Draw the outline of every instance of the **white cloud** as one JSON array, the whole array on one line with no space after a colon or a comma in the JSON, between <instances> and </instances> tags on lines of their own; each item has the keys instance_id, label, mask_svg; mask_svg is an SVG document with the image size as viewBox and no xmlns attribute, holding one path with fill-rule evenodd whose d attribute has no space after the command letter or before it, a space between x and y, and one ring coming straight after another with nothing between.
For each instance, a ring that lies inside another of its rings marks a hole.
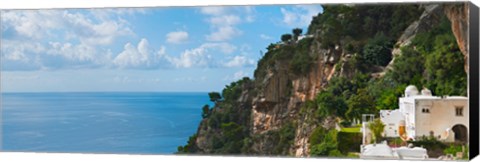
<instances>
[{"instance_id":1,"label":"white cloud","mask_svg":"<svg viewBox=\"0 0 480 162\"><path fill-rule=\"evenodd\" d=\"M211 15L219 15L224 14L226 10L225 11L225 7L219 6L210 6L208 7L201 7L200 10L202 14Z\"/></svg>"},{"instance_id":2,"label":"white cloud","mask_svg":"<svg viewBox=\"0 0 480 162\"><path fill-rule=\"evenodd\" d=\"M20 36L25 37L32 39L41 39L42 37L50 35L49 29L56 29L60 28L63 24L62 17L62 12L55 10L27 10L23 11L2 11L2 28L7 28L5 29L11 28L16 34Z\"/></svg>"},{"instance_id":3,"label":"white cloud","mask_svg":"<svg viewBox=\"0 0 480 162\"><path fill-rule=\"evenodd\" d=\"M212 25L217 26L228 26L235 25L241 22L240 17L235 15L220 15L222 16L218 16L210 18L209 21Z\"/></svg>"},{"instance_id":4,"label":"white cloud","mask_svg":"<svg viewBox=\"0 0 480 162\"><path fill-rule=\"evenodd\" d=\"M136 47L130 43L125 44L124 50L113 59L113 63L119 67L124 68L152 68L162 66L166 66L164 64L168 56L165 53L165 47L163 46L156 52L151 48L147 39L142 38Z\"/></svg>"},{"instance_id":5,"label":"white cloud","mask_svg":"<svg viewBox=\"0 0 480 162\"><path fill-rule=\"evenodd\" d=\"M209 41L224 41L229 40L236 36L238 36L242 34L242 33L243 32L238 29L231 26L224 26L219 28L218 29L218 30L206 36L206 39Z\"/></svg>"},{"instance_id":6,"label":"white cloud","mask_svg":"<svg viewBox=\"0 0 480 162\"><path fill-rule=\"evenodd\" d=\"M95 48L94 47L83 44L73 45L69 43L49 42L50 46L49 45L50 49L49 49L47 54L52 55L59 55L69 60L76 61L94 61L98 58L96 56L97 52Z\"/></svg>"},{"instance_id":7,"label":"white cloud","mask_svg":"<svg viewBox=\"0 0 480 162\"><path fill-rule=\"evenodd\" d=\"M224 63L223 62L223 66L228 67L238 67L251 66L255 64L255 61L253 59L249 59L245 56L235 56L230 60Z\"/></svg>"},{"instance_id":8,"label":"white cloud","mask_svg":"<svg viewBox=\"0 0 480 162\"><path fill-rule=\"evenodd\" d=\"M187 41L189 37L189 34L187 32L183 31L178 31L174 32L171 32L166 35L167 41L167 42L172 43L173 43L177 44L182 43Z\"/></svg>"},{"instance_id":9,"label":"white cloud","mask_svg":"<svg viewBox=\"0 0 480 162\"><path fill-rule=\"evenodd\" d=\"M291 27L305 27L309 25L313 17L314 16L323 11L322 7L319 5L297 5L289 10L285 8L280 9L283 16L282 22L288 26Z\"/></svg>"},{"instance_id":10,"label":"white cloud","mask_svg":"<svg viewBox=\"0 0 480 162\"><path fill-rule=\"evenodd\" d=\"M101 45L111 44L116 37L134 34L133 33L125 21L111 19L107 19L100 21L90 18L86 14L78 12L72 12L68 10L31 10L19 11L13 10L15 11L9 11L3 12L2 19L2 27L14 29L12 30L15 31L14 35L21 37L27 40L33 39L38 40L42 40L49 39L49 37L58 37L65 33L70 39L75 38L86 44L103 44ZM63 32L57 32L61 29Z\"/></svg>"},{"instance_id":11,"label":"white cloud","mask_svg":"<svg viewBox=\"0 0 480 162\"><path fill-rule=\"evenodd\" d=\"M179 57L169 57L167 58L175 67L180 68L203 67L213 67L217 66L217 65L214 59L214 55L219 53L220 52L224 54L228 54L234 52L236 49L236 47L230 44L226 43L205 43L198 47L197 48L185 50Z\"/></svg>"},{"instance_id":12,"label":"white cloud","mask_svg":"<svg viewBox=\"0 0 480 162\"><path fill-rule=\"evenodd\" d=\"M146 14L147 12L146 8L104 8L100 9L90 9L89 12L98 19L102 20L106 20L111 19L115 17L127 15L130 16L132 16L138 13L139 14Z\"/></svg>"},{"instance_id":13,"label":"white cloud","mask_svg":"<svg viewBox=\"0 0 480 162\"><path fill-rule=\"evenodd\" d=\"M63 68L74 68L83 67L104 66L110 62L111 51L99 46L111 45L120 37L133 35L128 22L122 19L120 15L110 16L95 16L95 14L102 10L88 10L84 11L74 10L12 10L2 12L2 59L9 60L5 62L4 69L11 70L31 70ZM131 13L130 11L120 11L122 12ZM111 15L117 14L111 11Z\"/></svg>"},{"instance_id":14,"label":"white cloud","mask_svg":"<svg viewBox=\"0 0 480 162\"><path fill-rule=\"evenodd\" d=\"M223 78L224 81L236 81L242 79L244 77L248 77L249 73L247 73L245 72L241 70L236 72L232 75L228 75Z\"/></svg>"},{"instance_id":15,"label":"white cloud","mask_svg":"<svg viewBox=\"0 0 480 162\"><path fill-rule=\"evenodd\" d=\"M267 40L273 39L272 38L272 37L264 34L260 34L260 38Z\"/></svg>"},{"instance_id":16,"label":"white cloud","mask_svg":"<svg viewBox=\"0 0 480 162\"><path fill-rule=\"evenodd\" d=\"M211 41L227 41L232 39L235 37L240 36L243 32L235 26L244 22L253 22L255 19L254 12L254 8L250 6L246 7L226 7L214 6L212 7L201 7L200 12L208 16L207 21L210 25L212 32L206 36L206 40Z\"/></svg>"},{"instance_id":17,"label":"white cloud","mask_svg":"<svg viewBox=\"0 0 480 162\"><path fill-rule=\"evenodd\" d=\"M244 6L245 13L246 17L245 18L246 22L247 22L251 23L255 21L255 12L256 12L253 6Z\"/></svg>"},{"instance_id":18,"label":"white cloud","mask_svg":"<svg viewBox=\"0 0 480 162\"><path fill-rule=\"evenodd\" d=\"M66 28L70 28L70 30L67 30L70 38L75 38L79 39L82 43L90 45L108 45L112 43L115 39L121 36L133 35L133 33L129 27L126 27L127 24L123 21L105 20L100 23L93 23L93 20L89 19L84 15L79 13L71 13L65 12L63 16L66 24Z\"/></svg>"}]
</instances>

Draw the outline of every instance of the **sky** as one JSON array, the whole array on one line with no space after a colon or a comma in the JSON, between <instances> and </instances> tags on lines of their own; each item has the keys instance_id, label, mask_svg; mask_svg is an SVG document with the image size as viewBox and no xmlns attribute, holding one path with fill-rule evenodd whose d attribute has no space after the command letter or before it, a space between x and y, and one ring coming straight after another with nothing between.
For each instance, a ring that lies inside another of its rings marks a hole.
<instances>
[{"instance_id":1,"label":"sky","mask_svg":"<svg viewBox=\"0 0 480 162\"><path fill-rule=\"evenodd\" d=\"M258 61L270 43L279 43L281 34L290 33L293 28L302 28L305 34L312 17L323 11L321 5L266 5L264 6L231 6L185 7L116 8L34 10L1 10L1 58L1 92L108 92L112 91L131 92L201 92L220 91L228 84L246 76L252 78Z\"/></svg>"}]
</instances>

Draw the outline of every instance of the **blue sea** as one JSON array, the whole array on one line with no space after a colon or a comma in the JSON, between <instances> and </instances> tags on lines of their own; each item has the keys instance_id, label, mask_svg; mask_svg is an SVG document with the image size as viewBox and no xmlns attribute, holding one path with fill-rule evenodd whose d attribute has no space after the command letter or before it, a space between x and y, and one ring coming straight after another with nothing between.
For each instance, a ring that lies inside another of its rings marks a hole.
<instances>
[{"instance_id":1,"label":"blue sea","mask_svg":"<svg viewBox=\"0 0 480 162\"><path fill-rule=\"evenodd\" d=\"M2 129L1 136L1 151L36 152L60 152L83 153L109 153L142 154L171 154L175 152L178 146L186 144L189 136L195 133L201 118L201 106L210 103L207 93L126 93L114 92L99 93L81 92L77 93L2 93L1 100L2 119L1 124Z\"/></svg>"}]
</instances>

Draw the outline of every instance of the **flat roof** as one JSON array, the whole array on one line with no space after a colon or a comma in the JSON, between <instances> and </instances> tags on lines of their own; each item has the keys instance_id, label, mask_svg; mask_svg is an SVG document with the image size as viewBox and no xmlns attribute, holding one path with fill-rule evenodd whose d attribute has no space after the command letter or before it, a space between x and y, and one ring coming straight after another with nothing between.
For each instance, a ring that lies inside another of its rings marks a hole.
<instances>
[{"instance_id":1,"label":"flat roof","mask_svg":"<svg viewBox=\"0 0 480 162\"><path fill-rule=\"evenodd\" d=\"M400 98L407 99L416 99L414 100L421 99L453 99L468 100L468 97L462 96L448 96L444 97L436 96L427 96L421 95L417 95L415 96L406 97L402 97Z\"/></svg>"}]
</instances>

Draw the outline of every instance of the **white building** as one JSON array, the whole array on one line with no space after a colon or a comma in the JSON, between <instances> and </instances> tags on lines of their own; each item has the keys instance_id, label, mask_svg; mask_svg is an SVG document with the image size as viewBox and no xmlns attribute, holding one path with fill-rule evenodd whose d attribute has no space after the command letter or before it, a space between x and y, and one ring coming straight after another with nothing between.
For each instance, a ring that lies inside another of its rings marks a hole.
<instances>
[{"instance_id":1,"label":"white building","mask_svg":"<svg viewBox=\"0 0 480 162\"><path fill-rule=\"evenodd\" d=\"M405 96L399 99L399 109L395 110L382 110L380 113L380 120L386 125L384 133L385 137L401 137L415 139L424 136L426 137L433 136L438 139L446 142L461 141L466 142L468 141L469 119L468 98L461 96L449 97L447 96L443 97L433 96L430 90L424 88L420 94L418 90L415 86L411 85L405 89ZM399 128L404 125L405 127L404 131ZM402 132L405 132L404 136L401 136Z\"/></svg>"}]
</instances>

